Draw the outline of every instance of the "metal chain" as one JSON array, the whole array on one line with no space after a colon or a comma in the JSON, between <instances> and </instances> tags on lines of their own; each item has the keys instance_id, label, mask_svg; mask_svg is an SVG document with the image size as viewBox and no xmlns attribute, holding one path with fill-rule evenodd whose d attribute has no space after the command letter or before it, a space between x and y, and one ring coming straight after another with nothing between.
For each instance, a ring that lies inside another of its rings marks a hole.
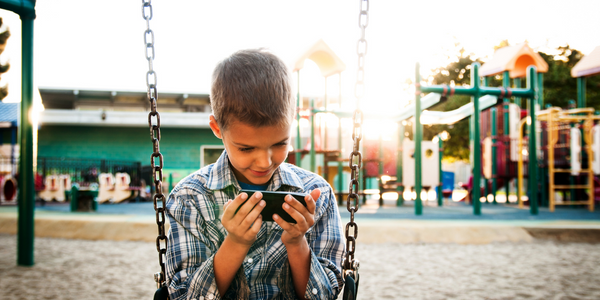
<instances>
[{"instance_id":1,"label":"metal chain","mask_svg":"<svg viewBox=\"0 0 600 300\"><path fill-rule=\"evenodd\" d=\"M150 103L150 112L148 116L148 122L150 130L150 134L153 145L153 152L151 156L151 165L153 169L153 179L156 193L153 197L154 208L156 213L156 221L158 228L158 235L156 241L157 250L159 255L159 264L162 272L154 274L154 278L159 288L165 284L165 264L168 239L165 233L165 216L166 198L162 191L162 183L163 175L162 171L163 165L163 156L160 152L159 142L161 137L160 130L160 115L157 110L157 101L158 95L156 87L157 79L156 73L153 69L153 61L155 57L154 40L154 34L150 27L150 21L153 15L151 0L142 0L142 13L143 17L146 22L146 29L144 32L145 54L148 64L148 70L146 74L147 92L147 96ZM158 166L156 161L158 157Z\"/></svg>"},{"instance_id":2,"label":"metal chain","mask_svg":"<svg viewBox=\"0 0 600 300\"><path fill-rule=\"evenodd\" d=\"M369 9L369 4L368 0L359 0L360 8L359 20L358 24L361 31L361 36L357 43L358 65L357 75L355 87L355 96L357 100L356 109L353 115L353 127L352 138L354 142L353 148L349 160L349 166L351 170L351 177L347 202L347 209L350 213L350 221L346 224L345 233L347 249L346 256L343 263L344 275L350 272L357 272L359 265L359 261L354 259L356 243L356 239L358 235L358 226L354 221L354 214L359 208L359 175L362 164L362 155L360 151L360 142L362 138L362 128L363 114L360 108L360 101L363 97L365 93L365 83L364 85L365 71L364 69L367 50L367 42L365 38L365 30L368 25L369 19L368 11Z\"/></svg>"}]
</instances>

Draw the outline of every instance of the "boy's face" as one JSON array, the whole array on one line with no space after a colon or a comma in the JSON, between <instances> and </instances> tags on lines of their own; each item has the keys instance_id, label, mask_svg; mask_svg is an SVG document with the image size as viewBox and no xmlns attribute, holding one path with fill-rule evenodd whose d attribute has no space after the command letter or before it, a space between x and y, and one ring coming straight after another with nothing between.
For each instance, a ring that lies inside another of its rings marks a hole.
<instances>
[{"instance_id":1,"label":"boy's face","mask_svg":"<svg viewBox=\"0 0 600 300\"><path fill-rule=\"evenodd\" d=\"M249 184L260 185L267 184L275 171L279 166L287 158L290 135L290 126L276 126L254 127L241 122L234 122L228 126L227 130L221 130L212 115L209 124L214 133L218 138L222 139L235 175L239 181Z\"/></svg>"}]
</instances>

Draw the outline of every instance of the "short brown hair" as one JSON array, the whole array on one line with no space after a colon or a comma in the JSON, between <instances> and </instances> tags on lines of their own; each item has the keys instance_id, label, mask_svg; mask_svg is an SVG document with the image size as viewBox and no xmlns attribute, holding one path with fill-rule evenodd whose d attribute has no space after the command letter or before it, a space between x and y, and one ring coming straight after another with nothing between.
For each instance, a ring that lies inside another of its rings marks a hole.
<instances>
[{"instance_id":1,"label":"short brown hair","mask_svg":"<svg viewBox=\"0 0 600 300\"><path fill-rule=\"evenodd\" d=\"M220 62L216 67L212 76L211 99L211 105L215 119L221 129L225 129L236 120L251 126L258 127L280 125L289 125L293 119L295 110L293 104L289 72L284 62L273 54L261 49L251 49L238 51Z\"/></svg>"}]
</instances>

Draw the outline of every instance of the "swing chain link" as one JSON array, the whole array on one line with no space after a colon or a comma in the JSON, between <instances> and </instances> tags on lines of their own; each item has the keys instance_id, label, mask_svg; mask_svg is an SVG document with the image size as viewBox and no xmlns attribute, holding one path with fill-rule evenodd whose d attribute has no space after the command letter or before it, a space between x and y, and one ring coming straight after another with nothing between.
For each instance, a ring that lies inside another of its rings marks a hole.
<instances>
[{"instance_id":1,"label":"swing chain link","mask_svg":"<svg viewBox=\"0 0 600 300\"><path fill-rule=\"evenodd\" d=\"M160 152L160 148L159 143L161 138L160 127L160 115L157 110L157 101L158 95L156 87L157 79L157 75L153 68L153 61L155 57L154 38L154 34L150 27L150 21L153 15L151 0L142 0L142 15L146 23L146 29L144 32L145 56L148 62L148 70L146 74L147 96L150 103L150 111L148 117L148 121L151 139L153 144L153 152L151 156L151 164L153 171L153 179L156 193L153 197L153 202L156 215L156 221L158 228L158 235L156 239L156 244L159 257L159 264L162 272L155 274L154 278L159 288L164 285L166 280L165 273L165 262L168 239L165 233L165 216L166 198L162 191L162 184L163 174L162 169L164 165L163 160L163 156Z\"/></svg>"},{"instance_id":2,"label":"swing chain link","mask_svg":"<svg viewBox=\"0 0 600 300\"><path fill-rule=\"evenodd\" d=\"M354 220L354 214L359 210L359 181L360 169L362 165L362 155L360 151L360 142L362 139L362 131L363 113L360 109L360 101L365 93L365 69L364 69L367 50L367 41L365 38L365 30L369 22L369 0L359 0L360 7L360 11L358 23L361 33L361 35L357 43L358 67L355 88L355 96L357 100L356 109L353 115L353 128L352 137L354 144L349 159L349 166L351 170L351 177L347 202L347 209L350 213L350 221L346 224L345 233L347 249L346 256L343 263L343 271L344 277L349 273L355 275L352 277L357 278L358 273L359 261L354 259L356 245L356 241L358 234L358 226Z\"/></svg>"}]
</instances>

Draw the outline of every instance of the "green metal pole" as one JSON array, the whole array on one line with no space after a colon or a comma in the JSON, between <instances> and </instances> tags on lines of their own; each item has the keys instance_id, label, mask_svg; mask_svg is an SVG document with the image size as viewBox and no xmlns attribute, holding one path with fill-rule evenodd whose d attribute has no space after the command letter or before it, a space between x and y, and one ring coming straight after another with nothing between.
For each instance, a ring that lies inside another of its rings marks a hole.
<instances>
[{"instance_id":1,"label":"green metal pole","mask_svg":"<svg viewBox=\"0 0 600 300\"><path fill-rule=\"evenodd\" d=\"M577 108L582 108L586 107L586 78L584 77L577 77Z\"/></svg>"},{"instance_id":2,"label":"green metal pole","mask_svg":"<svg viewBox=\"0 0 600 300\"><path fill-rule=\"evenodd\" d=\"M488 203L488 196L491 192L489 188L490 179L484 178L484 198L486 203ZM483 77L482 85L487 87L488 85L489 87L489 77L485 76L486 77ZM494 159L493 161L495 161Z\"/></svg>"},{"instance_id":3,"label":"green metal pole","mask_svg":"<svg viewBox=\"0 0 600 300\"><path fill-rule=\"evenodd\" d=\"M397 162L396 177L398 197L397 206L402 206L404 201L403 195L404 187L402 184L403 182L403 157L402 159L403 152L402 145L403 147L404 133L405 129L403 124L399 121L399 137L398 141Z\"/></svg>"},{"instance_id":4,"label":"green metal pole","mask_svg":"<svg viewBox=\"0 0 600 300\"><path fill-rule=\"evenodd\" d=\"M298 70L297 73L297 101L296 106L297 116L297 124L296 141L296 145L295 158L296 166L300 167L301 165L301 151L302 149L300 131L301 133L300 126L301 128L300 103L301 105L300 96L300 70Z\"/></svg>"},{"instance_id":5,"label":"green metal pole","mask_svg":"<svg viewBox=\"0 0 600 300\"><path fill-rule=\"evenodd\" d=\"M21 14L22 26L22 95L20 116L21 120L19 127L20 152L19 173L18 188L19 186L18 197L17 264L21 266L30 266L34 265L34 219L35 197L33 165L34 165L33 156L33 128L30 113L33 101L33 46L34 20L35 16L28 16Z\"/></svg>"},{"instance_id":6,"label":"green metal pole","mask_svg":"<svg viewBox=\"0 0 600 300\"><path fill-rule=\"evenodd\" d=\"M320 123L322 124L323 128L323 150L327 150L328 148L328 136L327 119L327 114L325 114ZM325 111L327 111L328 101L327 85L328 77L325 77L325 85L324 102L323 106ZM325 166L324 174L328 174L327 166Z\"/></svg>"},{"instance_id":7,"label":"green metal pole","mask_svg":"<svg viewBox=\"0 0 600 300\"><path fill-rule=\"evenodd\" d=\"M530 197L529 201L530 205L530 212L533 216L538 214L538 196L537 189L538 191L537 170L538 166L537 162L536 131L536 104L538 101L538 87L536 83L537 75L536 68L531 66L528 69L527 87L535 90L533 97L530 101L530 113L531 122L529 134L529 183L530 191L529 193Z\"/></svg>"},{"instance_id":8,"label":"green metal pole","mask_svg":"<svg viewBox=\"0 0 600 300\"><path fill-rule=\"evenodd\" d=\"M421 94L420 85L421 80L420 73L420 64L417 62L415 70L415 83L416 87L415 102L415 135L414 139L415 145L415 150L414 154L415 162L415 190L416 194L415 205L415 215L422 215L423 211L421 196L422 184L422 149L421 145L422 141L422 128L420 120L421 110L421 99L420 92Z\"/></svg>"},{"instance_id":9,"label":"green metal pole","mask_svg":"<svg viewBox=\"0 0 600 300\"><path fill-rule=\"evenodd\" d=\"M169 192L170 194L173 188L173 174L171 173L169 173Z\"/></svg>"},{"instance_id":10,"label":"green metal pole","mask_svg":"<svg viewBox=\"0 0 600 300\"><path fill-rule=\"evenodd\" d=\"M443 181L442 161L443 155L443 142L440 136L438 136L439 159L438 163L439 177L439 184L437 188L437 195L438 205L439 207L443 206L443 196L442 191L443 185L442 187Z\"/></svg>"},{"instance_id":11,"label":"green metal pole","mask_svg":"<svg viewBox=\"0 0 600 300\"><path fill-rule=\"evenodd\" d=\"M522 87L521 78L514 78L514 87L516 88L520 88ZM515 99L514 103L521 107L521 98L519 97L515 97Z\"/></svg>"},{"instance_id":12,"label":"green metal pole","mask_svg":"<svg viewBox=\"0 0 600 300\"><path fill-rule=\"evenodd\" d=\"M338 117L338 150L340 151L338 163L338 194L339 192L338 202L341 206L342 203L343 189L343 177L344 179L343 173L342 152L343 145L342 134L342 124L341 117ZM342 86L341 73L342 72L338 73L339 81L339 109L342 110Z\"/></svg>"},{"instance_id":13,"label":"green metal pole","mask_svg":"<svg viewBox=\"0 0 600 300\"><path fill-rule=\"evenodd\" d=\"M383 163L384 158L383 151L384 151L383 142L383 137L381 131L379 134L379 160L378 164L379 170L379 176L378 180L382 180L381 178L384 174L384 161ZM379 206L383 206L383 193L380 193Z\"/></svg>"},{"instance_id":14,"label":"green metal pole","mask_svg":"<svg viewBox=\"0 0 600 300\"><path fill-rule=\"evenodd\" d=\"M541 198L542 196L541 202L543 207L548 207L549 203L548 188L546 179L548 178L547 173L549 168L541 167L539 168L538 177L540 182L541 188ZM544 107L544 88L543 90L544 74L542 73L538 73L538 83L537 81L539 96L539 107L542 108ZM541 136L541 141L542 139L541 145L547 145L546 137Z\"/></svg>"},{"instance_id":15,"label":"green metal pole","mask_svg":"<svg viewBox=\"0 0 600 300\"><path fill-rule=\"evenodd\" d=\"M310 154L310 168L311 172L315 173L316 171L316 167L315 136L315 119L314 117L315 115L313 111L316 108L314 107L315 103L314 98L310 98L310 139L311 143Z\"/></svg>"},{"instance_id":16,"label":"green metal pole","mask_svg":"<svg viewBox=\"0 0 600 300\"><path fill-rule=\"evenodd\" d=\"M472 118L473 120L473 135L474 139L473 172L474 182L473 197L473 211L474 215L481 215L480 189L481 165L480 125L480 111L479 104L480 92L479 94L480 86L480 79L478 70L481 65L478 63L473 63L471 70L471 85L474 90L474 94L471 98L471 100L474 104L474 110Z\"/></svg>"},{"instance_id":17,"label":"green metal pole","mask_svg":"<svg viewBox=\"0 0 600 300\"><path fill-rule=\"evenodd\" d=\"M491 114L491 125L492 151L491 156L492 178L492 188L493 204L497 204L496 196L497 190L497 151L496 147L497 127L497 108L492 108L490 112Z\"/></svg>"},{"instance_id":18,"label":"green metal pole","mask_svg":"<svg viewBox=\"0 0 600 300\"><path fill-rule=\"evenodd\" d=\"M504 137L510 137L509 114L509 110L510 98L503 98L504 107L503 105L504 111L504 123L503 121L504 129ZM509 173L508 171L510 168L510 140L508 144L505 148L505 170L507 170L507 174ZM510 177L506 177L505 185L506 201L505 203L509 203L510 189ZM506 88L510 87L510 82L509 71L504 71L503 76L503 87Z\"/></svg>"},{"instance_id":19,"label":"green metal pole","mask_svg":"<svg viewBox=\"0 0 600 300\"><path fill-rule=\"evenodd\" d=\"M341 206L342 203L343 189L343 177L344 179L343 172L342 153L342 122L340 117L338 117L338 149L340 152L338 158L338 183L337 187L338 191L338 202Z\"/></svg>"}]
</instances>

